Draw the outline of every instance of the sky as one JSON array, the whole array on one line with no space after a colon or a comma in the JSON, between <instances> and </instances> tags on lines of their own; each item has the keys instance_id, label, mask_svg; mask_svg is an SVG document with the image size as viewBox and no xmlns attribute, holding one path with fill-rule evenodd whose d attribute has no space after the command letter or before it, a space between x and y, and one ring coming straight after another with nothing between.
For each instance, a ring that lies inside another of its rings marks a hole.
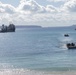
<instances>
[{"instance_id":1,"label":"sky","mask_svg":"<svg viewBox=\"0 0 76 75\"><path fill-rule=\"evenodd\" d=\"M16 25L37 25L45 27L49 27L62 26L66 26L75 25L76 23L76 0L0 0L0 25L4 24L7 25L10 23L14 23Z\"/></svg>"}]
</instances>

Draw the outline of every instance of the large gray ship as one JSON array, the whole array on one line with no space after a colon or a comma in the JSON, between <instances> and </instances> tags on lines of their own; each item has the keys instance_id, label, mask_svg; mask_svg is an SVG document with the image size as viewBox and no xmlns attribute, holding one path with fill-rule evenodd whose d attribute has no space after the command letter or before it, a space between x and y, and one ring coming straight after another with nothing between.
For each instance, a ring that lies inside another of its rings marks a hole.
<instances>
[{"instance_id":1,"label":"large gray ship","mask_svg":"<svg viewBox=\"0 0 76 75\"><path fill-rule=\"evenodd\" d=\"M9 24L9 26L5 26L4 23L1 27L0 33L1 32L15 32L15 28L16 29L14 24Z\"/></svg>"}]
</instances>

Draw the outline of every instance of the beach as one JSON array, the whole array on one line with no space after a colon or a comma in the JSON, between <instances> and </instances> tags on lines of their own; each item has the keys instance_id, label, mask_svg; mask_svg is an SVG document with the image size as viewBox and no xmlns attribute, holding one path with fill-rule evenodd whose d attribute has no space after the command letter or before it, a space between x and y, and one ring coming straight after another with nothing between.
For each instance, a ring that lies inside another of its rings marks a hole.
<instances>
[{"instance_id":1,"label":"beach","mask_svg":"<svg viewBox=\"0 0 76 75\"><path fill-rule=\"evenodd\" d=\"M5 70L0 70L0 75L76 75L76 72L74 71L61 72L48 72L50 73L45 72L41 72L35 71L26 70L20 69L22 70L18 69L14 69L10 70L9 69Z\"/></svg>"}]
</instances>

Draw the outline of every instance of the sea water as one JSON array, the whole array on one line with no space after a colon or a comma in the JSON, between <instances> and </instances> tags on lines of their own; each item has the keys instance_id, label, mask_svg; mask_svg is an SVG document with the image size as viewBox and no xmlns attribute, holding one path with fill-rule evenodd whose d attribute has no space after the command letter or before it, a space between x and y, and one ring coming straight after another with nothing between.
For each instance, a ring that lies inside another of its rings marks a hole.
<instances>
[{"instance_id":1,"label":"sea water","mask_svg":"<svg viewBox=\"0 0 76 75\"><path fill-rule=\"evenodd\" d=\"M76 50L68 50L66 46L66 43L71 42L76 42L76 32L75 30L66 28L67 29L59 28L61 29L40 28L34 29L32 28L18 28L20 29L16 29L16 32L2 33L0 33L0 75L50 75L50 71L51 73L53 72L57 74L57 72L76 71ZM69 37L64 37L64 34L69 34Z\"/></svg>"}]
</instances>

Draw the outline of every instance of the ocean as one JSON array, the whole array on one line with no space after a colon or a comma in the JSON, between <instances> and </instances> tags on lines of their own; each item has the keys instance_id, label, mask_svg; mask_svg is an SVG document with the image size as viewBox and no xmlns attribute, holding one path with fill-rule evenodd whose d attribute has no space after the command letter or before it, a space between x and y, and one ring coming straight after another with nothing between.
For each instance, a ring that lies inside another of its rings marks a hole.
<instances>
[{"instance_id":1,"label":"ocean","mask_svg":"<svg viewBox=\"0 0 76 75\"><path fill-rule=\"evenodd\" d=\"M54 28L53 29L51 28L33 28L35 29L31 28L20 28L16 29L16 32L0 33L0 75L76 75L76 52L75 48L74 50L68 50L66 46L66 43L71 42L75 42L76 44L76 31L74 29L70 28L56 28L58 29ZM69 34L69 37L64 37L64 34Z\"/></svg>"}]
</instances>

